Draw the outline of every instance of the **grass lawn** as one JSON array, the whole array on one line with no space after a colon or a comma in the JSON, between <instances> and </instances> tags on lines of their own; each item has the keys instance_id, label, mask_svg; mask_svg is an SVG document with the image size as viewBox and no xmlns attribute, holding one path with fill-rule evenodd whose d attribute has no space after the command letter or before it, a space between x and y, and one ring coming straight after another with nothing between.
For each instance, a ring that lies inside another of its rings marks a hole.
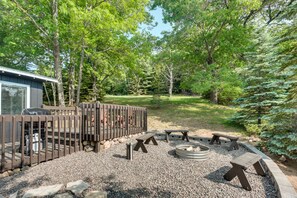
<instances>
[{"instance_id":1,"label":"grass lawn","mask_svg":"<svg viewBox=\"0 0 297 198\"><path fill-rule=\"evenodd\" d=\"M176 129L188 129L191 131L191 135L210 136L212 131L220 131L244 135L244 130L227 124L227 119L235 113L236 109L230 107L212 104L205 100L199 97L187 96L174 96L170 98L166 96L160 97L159 105L153 104L153 97L149 95L144 96L106 96L103 103L108 103L126 105L148 107L148 129L151 130Z\"/></svg>"}]
</instances>

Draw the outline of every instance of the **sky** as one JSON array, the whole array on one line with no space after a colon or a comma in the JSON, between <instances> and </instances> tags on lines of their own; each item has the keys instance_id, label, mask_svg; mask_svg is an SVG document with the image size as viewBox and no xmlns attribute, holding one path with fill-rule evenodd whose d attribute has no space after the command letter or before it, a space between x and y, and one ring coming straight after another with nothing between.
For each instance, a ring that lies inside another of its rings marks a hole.
<instances>
[{"instance_id":1,"label":"sky","mask_svg":"<svg viewBox=\"0 0 297 198\"><path fill-rule=\"evenodd\" d=\"M161 38L162 36L161 32L164 31L171 31L172 29L172 28L169 23L167 23L165 24L162 20L163 18L162 9L158 7L154 10L150 11L150 13L154 18L154 19L153 23L157 22L157 26L153 27L154 28L149 28L149 27L145 25L141 25L141 29L145 28L149 31L150 31L152 35L157 36Z\"/></svg>"}]
</instances>

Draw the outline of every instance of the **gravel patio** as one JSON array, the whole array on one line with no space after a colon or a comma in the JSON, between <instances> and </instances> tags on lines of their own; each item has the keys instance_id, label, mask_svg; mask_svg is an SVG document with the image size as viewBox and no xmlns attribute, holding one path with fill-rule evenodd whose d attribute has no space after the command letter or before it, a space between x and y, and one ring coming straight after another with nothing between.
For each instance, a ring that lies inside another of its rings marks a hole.
<instances>
[{"instance_id":1,"label":"gravel patio","mask_svg":"<svg viewBox=\"0 0 297 198\"><path fill-rule=\"evenodd\" d=\"M253 168L248 169L246 175L253 191L247 191L242 188L237 177L230 182L224 180L223 176L231 167L230 160L248 151L242 147L238 150L228 152L224 143L220 146L214 145L208 145L208 142L192 141L210 147L209 160L203 161L198 161L186 159L181 159L175 156L174 150L175 146L185 142L178 140L167 143L158 138L158 146L151 144L147 145L148 153L141 152L141 150L133 152L133 160L130 161L125 158L126 154L126 143L116 144L110 148L99 153L87 152L82 151L51 161L36 166L9 177L4 178L0 180L0 194L6 196L19 190L23 191L43 185L50 185L75 181L81 179L91 184L90 190L102 190L107 192L109 197L193 197L276 197L275 189L270 178L258 176ZM136 140L130 140L135 144Z\"/></svg>"}]
</instances>

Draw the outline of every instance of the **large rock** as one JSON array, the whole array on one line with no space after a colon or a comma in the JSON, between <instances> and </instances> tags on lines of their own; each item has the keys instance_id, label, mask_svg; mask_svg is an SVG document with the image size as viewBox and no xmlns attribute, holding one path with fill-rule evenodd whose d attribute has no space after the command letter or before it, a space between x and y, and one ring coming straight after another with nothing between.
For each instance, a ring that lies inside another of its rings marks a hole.
<instances>
[{"instance_id":1,"label":"large rock","mask_svg":"<svg viewBox=\"0 0 297 198\"><path fill-rule=\"evenodd\" d=\"M107 140L104 144L104 149L107 149L111 147L111 143L108 141Z\"/></svg>"},{"instance_id":2,"label":"large rock","mask_svg":"<svg viewBox=\"0 0 297 198\"><path fill-rule=\"evenodd\" d=\"M282 162L286 162L287 160L285 156L283 155L278 159Z\"/></svg>"},{"instance_id":3,"label":"large rock","mask_svg":"<svg viewBox=\"0 0 297 198\"><path fill-rule=\"evenodd\" d=\"M9 198L17 198L18 192L17 190L16 192L10 195Z\"/></svg>"},{"instance_id":4,"label":"large rock","mask_svg":"<svg viewBox=\"0 0 297 198\"><path fill-rule=\"evenodd\" d=\"M84 148L84 149L86 152L90 152L94 150L94 147L90 145L86 145Z\"/></svg>"},{"instance_id":5,"label":"large rock","mask_svg":"<svg viewBox=\"0 0 297 198\"><path fill-rule=\"evenodd\" d=\"M115 146L114 141L110 140L112 141L109 141L110 143L111 148L114 144Z\"/></svg>"},{"instance_id":6,"label":"large rock","mask_svg":"<svg viewBox=\"0 0 297 198\"><path fill-rule=\"evenodd\" d=\"M83 147L84 146L88 145L88 141L83 141L82 145L83 143Z\"/></svg>"},{"instance_id":7,"label":"large rock","mask_svg":"<svg viewBox=\"0 0 297 198\"><path fill-rule=\"evenodd\" d=\"M69 193L61 193L63 194L58 194L53 197L55 198L74 198L72 197L74 196Z\"/></svg>"},{"instance_id":8,"label":"large rock","mask_svg":"<svg viewBox=\"0 0 297 198\"><path fill-rule=\"evenodd\" d=\"M68 190L75 194L75 195L79 195L90 186L89 184L81 180L77 180L79 181L71 182L67 183L66 188L66 190Z\"/></svg>"},{"instance_id":9,"label":"large rock","mask_svg":"<svg viewBox=\"0 0 297 198\"><path fill-rule=\"evenodd\" d=\"M14 174L18 173L22 170L19 168L17 168L13 170Z\"/></svg>"},{"instance_id":10,"label":"large rock","mask_svg":"<svg viewBox=\"0 0 297 198\"><path fill-rule=\"evenodd\" d=\"M58 185L47 186L43 186L36 189L31 189L26 192L25 193L23 197L24 198L37 197L41 197L50 196L55 194L59 192L64 186L63 184L56 184Z\"/></svg>"},{"instance_id":11,"label":"large rock","mask_svg":"<svg viewBox=\"0 0 297 198\"><path fill-rule=\"evenodd\" d=\"M0 178L8 177L9 175L7 171L5 172L1 174L0 173Z\"/></svg>"},{"instance_id":12,"label":"large rock","mask_svg":"<svg viewBox=\"0 0 297 198\"><path fill-rule=\"evenodd\" d=\"M7 171L9 176L11 176L15 173L11 170L9 170Z\"/></svg>"},{"instance_id":13,"label":"large rock","mask_svg":"<svg viewBox=\"0 0 297 198\"><path fill-rule=\"evenodd\" d=\"M124 137L120 138L119 141L118 139L119 143L122 143L126 141L126 138L122 138Z\"/></svg>"},{"instance_id":14,"label":"large rock","mask_svg":"<svg viewBox=\"0 0 297 198\"><path fill-rule=\"evenodd\" d=\"M107 192L103 191L90 191L92 192L88 192L85 196L85 198L107 198Z\"/></svg>"}]
</instances>

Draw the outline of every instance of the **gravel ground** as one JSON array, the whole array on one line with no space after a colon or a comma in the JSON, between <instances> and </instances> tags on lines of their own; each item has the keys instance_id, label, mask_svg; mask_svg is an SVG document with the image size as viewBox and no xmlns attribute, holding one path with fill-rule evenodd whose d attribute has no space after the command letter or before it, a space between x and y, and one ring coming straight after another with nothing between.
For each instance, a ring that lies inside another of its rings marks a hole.
<instances>
[{"instance_id":1,"label":"gravel ground","mask_svg":"<svg viewBox=\"0 0 297 198\"><path fill-rule=\"evenodd\" d=\"M179 140L172 141L168 144L162 140L158 140L158 146L151 144L147 145L148 153L143 153L141 150L133 152L133 161L125 160L126 150L126 146L124 143L116 145L105 151L98 153L92 153L80 152L47 162L31 168L18 174L0 180L0 194L6 196L18 190L24 191L28 189L37 187L41 185L50 185L79 180L81 179L91 184L91 190L103 190L108 192L108 197L160 197L164 198L169 197L192 198L203 197L276 197L275 189L269 177L264 177L258 176L253 168L247 170L247 178L252 188L252 191L247 191L242 188L237 177L230 182L224 180L223 176L231 167L230 160L246 152L241 146L239 150L228 152L226 149L227 145L223 144L221 146L213 145L203 142L198 142L210 147L209 160L203 161L202 162L188 159L181 159L175 156L174 149L177 144L185 143Z\"/></svg>"}]
</instances>

